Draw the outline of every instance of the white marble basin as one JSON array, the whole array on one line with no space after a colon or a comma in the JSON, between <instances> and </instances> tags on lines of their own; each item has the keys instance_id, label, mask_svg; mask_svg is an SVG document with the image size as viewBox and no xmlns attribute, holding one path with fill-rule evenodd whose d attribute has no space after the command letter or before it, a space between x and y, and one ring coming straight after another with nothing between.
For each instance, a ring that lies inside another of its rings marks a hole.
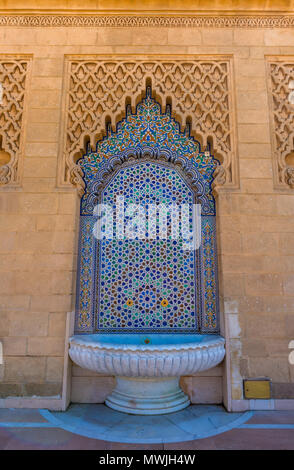
<instances>
[{"instance_id":1,"label":"white marble basin","mask_svg":"<svg viewBox=\"0 0 294 470\"><path fill-rule=\"evenodd\" d=\"M106 400L107 405L117 410L135 414L161 414L181 410L190 404L189 399L179 387L179 378L183 375L191 375L214 367L222 361L225 355L224 341L222 337L213 335L155 334L94 334L92 335L76 335L70 338L70 344L69 355L76 364L84 368L104 374L116 376L116 387Z\"/></svg>"}]
</instances>

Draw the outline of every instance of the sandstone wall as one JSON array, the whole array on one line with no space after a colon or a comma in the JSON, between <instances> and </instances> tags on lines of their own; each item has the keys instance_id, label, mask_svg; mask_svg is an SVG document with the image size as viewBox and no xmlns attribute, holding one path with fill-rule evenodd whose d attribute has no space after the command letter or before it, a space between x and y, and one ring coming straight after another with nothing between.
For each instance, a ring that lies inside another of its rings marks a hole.
<instances>
[{"instance_id":1,"label":"sandstone wall","mask_svg":"<svg viewBox=\"0 0 294 470\"><path fill-rule=\"evenodd\" d=\"M231 56L233 63L233 90L236 106L237 165L240 173L239 189L220 188L217 192L221 303L223 330L226 334L230 354L228 386L234 400L242 399L242 378L268 376L273 380L273 398L294 398L294 368L288 361L288 343L294 336L294 194L290 187L274 188L273 180L274 154L268 86L267 56L286 56L294 65L294 29L244 28L92 27L19 27L5 26L0 29L0 62L6 54L15 57L31 55L31 73L26 84L26 111L23 124L23 165L19 187L3 185L0 190L1 209L0 258L1 279L0 286L0 338L3 343L4 363L0 368L0 396L55 396L61 394L63 372L66 313L74 309L74 294L79 196L72 186L61 188L57 186L57 172L63 115L62 106L65 55L131 55L132 59L148 55L192 55ZM201 387L215 391L210 401L221 401L221 374L219 369L209 378L202 378ZM73 386L74 401L82 400L80 390L100 379L91 378L84 382L85 373L75 368ZM192 379L186 379L186 386L193 390ZM104 379L102 386L109 386L111 379Z\"/></svg>"}]
</instances>

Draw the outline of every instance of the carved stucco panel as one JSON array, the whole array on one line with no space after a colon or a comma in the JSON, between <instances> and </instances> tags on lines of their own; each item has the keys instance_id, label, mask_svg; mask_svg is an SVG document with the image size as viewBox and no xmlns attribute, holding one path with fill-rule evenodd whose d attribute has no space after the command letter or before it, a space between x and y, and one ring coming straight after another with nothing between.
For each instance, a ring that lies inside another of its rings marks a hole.
<instances>
[{"instance_id":1,"label":"carved stucco panel","mask_svg":"<svg viewBox=\"0 0 294 470\"><path fill-rule=\"evenodd\" d=\"M168 15L164 14L160 15L150 15L142 14L138 15L116 14L96 14L93 12L90 14L12 14L1 15L0 20L0 26L37 27L128 27L169 27L222 28L292 28L294 25L294 16L291 14L252 14L248 15L244 14L232 15L210 15L204 14Z\"/></svg>"},{"instance_id":2,"label":"carved stucco panel","mask_svg":"<svg viewBox=\"0 0 294 470\"><path fill-rule=\"evenodd\" d=\"M189 129L205 150L209 144L213 153L222 163L215 176L215 184L238 188L238 171L236 158L235 117L232 87L232 65L230 57L194 57L182 59L178 57L149 58L100 58L96 56L68 57L66 60L64 111L61 134L64 138L62 144L59 172L59 185L72 183L77 186L81 195L84 187L81 170L75 163L83 154L87 142L94 149L97 141L105 135L105 130L110 124L114 130L116 125L125 115L126 105L130 105L134 113L137 104L145 93L146 85L151 85L154 96L161 104L164 111L167 104L171 105L173 115L184 129Z\"/></svg>"},{"instance_id":3,"label":"carved stucco panel","mask_svg":"<svg viewBox=\"0 0 294 470\"><path fill-rule=\"evenodd\" d=\"M274 186L278 189L294 189L294 57L287 58L283 57L268 58L268 82L269 98L271 113L270 119L271 123L271 130L273 154Z\"/></svg>"},{"instance_id":4,"label":"carved stucco panel","mask_svg":"<svg viewBox=\"0 0 294 470\"><path fill-rule=\"evenodd\" d=\"M16 56L4 55L0 57L0 83L1 89L0 112L0 185L9 185L16 186L20 184L23 155L24 133L24 126L26 106L26 99L31 63L31 57L27 56Z\"/></svg>"}]
</instances>

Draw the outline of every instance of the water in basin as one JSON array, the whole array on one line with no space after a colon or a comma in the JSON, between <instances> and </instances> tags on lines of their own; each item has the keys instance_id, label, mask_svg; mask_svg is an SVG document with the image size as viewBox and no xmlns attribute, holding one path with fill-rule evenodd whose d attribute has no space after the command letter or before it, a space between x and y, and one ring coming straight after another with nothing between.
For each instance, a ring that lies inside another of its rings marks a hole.
<instances>
[{"instance_id":1,"label":"water in basin","mask_svg":"<svg viewBox=\"0 0 294 470\"><path fill-rule=\"evenodd\" d=\"M126 345L138 346L142 345L147 346L165 345L169 346L182 344L210 342L215 340L219 336L213 335L187 334L143 334L99 334L79 335L74 337L82 339L84 342L120 345L128 346Z\"/></svg>"},{"instance_id":2,"label":"water in basin","mask_svg":"<svg viewBox=\"0 0 294 470\"><path fill-rule=\"evenodd\" d=\"M225 356L224 339L216 335L184 334L141 334L102 334L76 335L70 338L70 357L79 366L102 374L116 377L116 386L110 395L105 400L106 405L118 411L135 414L162 414L169 413L183 409L188 406L190 402L188 397L181 389L179 383L180 376L193 375L200 371L207 370L219 364Z\"/></svg>"}]
</instances>

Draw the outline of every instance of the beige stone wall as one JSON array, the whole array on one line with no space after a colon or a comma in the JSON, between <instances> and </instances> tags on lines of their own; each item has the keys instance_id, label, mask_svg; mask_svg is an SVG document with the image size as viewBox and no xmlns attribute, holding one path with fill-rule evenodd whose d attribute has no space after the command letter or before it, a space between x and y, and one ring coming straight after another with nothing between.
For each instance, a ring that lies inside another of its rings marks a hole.
<instances>
[{"instance_id":1,"label":"beige stone wall","mask_svg":"<svg viewBox=\"0 0 294 470\"><path fill-rule=\"evenodd\" d=\"M212 369L189 377L181 377L180 384L185 393L188 395L192 403L213 404L219 404L224 402L223 381L224 371L223 364ZM108 394L110 394L115 385L115 378L105 376L86 370L74 365L72 368L71 395L71 401L74 403L103 403Z\"/></svg>"},{"instance_id":2,"label":"beige stone wall","mask_svg":"<svg viewBox=\"0 0 294 470\"><path fill-rule=\"evenodd\" d=\"M220 271L220 285L223 334L226 330L229 357L227 382L233 399L242 399L242 378L268 376L274 383L273 391L276 398L294 398L294 367L288 363L288 343L294 336L294 190L273 190L272 157L266 60L267 55L285 55L294 57L294 29L182 28L147 28L21 27L7 27L0 28L0 54L32 54L32 72L28 88L23 170L20 188L2 186L0 190L1 209L0 258L1 279L0 286L0 338L3 343L4 365L0 366L0 396L54 396L61 393L63 372L66 312L73 310L78 216L78 197L74 188L61 189L56 186L56 177L62 113L64 54L132 54L134 58L143 54L162 54L231 55L233 59L240 189L217 191ZM222 398L222 367L206 377L184 379L184 385L196 402L205 400L219 402ZM73 401L80 401L83 393L93 397L94 385L102 385L96 392L101 398L113 380L88 376L85 383L85 372L74 368L73 375Z\"/></svg>"},{"instance_id":3,"label":"beige stone wall","mask_svg":"<svg viewBox=\"0 0 294 470\"><path fill-rule=\"evenodd\" d=\"M32 11L50 11L59 10L64 11L103 12L116 11L123 12L130 11L134 12L147 11L159 11L165 14L172 11L181 12L196 12L211 11L219 13L224 12L254 12L258 11L262 13L267 12L293 12L293 0L195 0L113 0L56 0L52 1L44 0L1 0L0 5L5 11L10 10L27 10L28 8Z\"/></svg>"}]
</instances>

